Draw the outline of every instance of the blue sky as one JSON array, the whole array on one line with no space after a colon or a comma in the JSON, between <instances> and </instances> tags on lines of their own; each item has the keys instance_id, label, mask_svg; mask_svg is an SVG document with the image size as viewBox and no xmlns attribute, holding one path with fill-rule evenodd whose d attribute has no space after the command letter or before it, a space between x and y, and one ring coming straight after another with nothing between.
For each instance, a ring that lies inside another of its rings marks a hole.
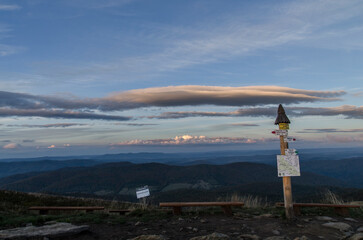
<instances>
[{"instance_id":1,"label":"blue sky","mask_svg":"<svg viewBox=\"0 0 363 240\"><path fill-rule=\"evenodd\" d=\"M278 104L282 102L291 121L290 135L298 138L295 148L316 147L339 147L362 146L363 140L362 120L363 116L363 1L233 1L195 0L191 1L125 0L71 0L67 1L27 0L18 1L0 0L0 140L2 157L8 157L149 151L193 151L263 149L278 148L277 139L271 133Z\"/></svg>"}]
</instances>

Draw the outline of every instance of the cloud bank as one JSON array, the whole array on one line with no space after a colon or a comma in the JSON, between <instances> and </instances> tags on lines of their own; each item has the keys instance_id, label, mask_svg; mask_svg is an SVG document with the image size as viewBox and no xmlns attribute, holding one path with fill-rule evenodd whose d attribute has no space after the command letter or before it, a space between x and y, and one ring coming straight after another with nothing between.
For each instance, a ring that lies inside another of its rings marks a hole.
<instances>
[{"instance_id":1,"label":"cloud bank","mask_svg":"<svg viewBox=\"0 0 363 240\"><path fill-rule=\"evenodd\" d=\"M111 145L113 146L117 146L138 145L177 145L200 144L248 144L255 143L258 141L253 139L247 138L220 137L193 136L189 135L184 135L182 136L177 136L174 138L162 139L140 140L135 139L137 140L126 141L114 144Z\"/></svg>"},{"instance_id":2,"label":"cloud bank","mask_svg":"<svg viewBox=\"0 0 363 240\"><path fill-rule=\"evenodd\" d=\"M262 108L251 108L239 109L235 111L227 112L214 112L192 111L165 112L159 115L147 116L147 118L154 119L152 118L161 119L175 119L191 117L276 117L277 111L277 107L270 107L266 108L260 107ZM286 112L288 116L292 116L296 117L303 116L336 116L341 115L347 117L345 118L363 119L363 106L358 107L350 105L342 105L344 106L332 107L318 108L308 107L285 107Z\"/></svg>"},{"instance_id":3,"label":"cloud bank","mask_svg":"<svg viewBox=\"0 0 363 240\"><path fill-rule=\"evenodd\" d=\"M163 107L186 106L214 105L219 106L257 106L271 104L294 104L306 102L337 101L346 92L342 91L318 91L297 89L275 86L226 87L214 86L204 86L193 85L189 86L173 86L165 87L140 89L114 93L102 98L84 98L53 96L46 96L0 91L0 116L37 116L41 117L94 119L130 121L130 117L117 116L95 113L95 111L105 112L120 111L145 107ZM208 113L212 115L218 113Z\"/></svg>"},{"instance_id":4,"label":"cloud bank","mask_svg":"<svg viewBox=\"0 0 363 240\"><path fill-rule=\"evenodd\" d=\"M34 125L25 124L19 125L6 125L9 127L18 127L35 128L64 128L76 126L87 126L87 124L73 123L55 123L57 124L52 124Z\"/></svg>"}]
</instances>

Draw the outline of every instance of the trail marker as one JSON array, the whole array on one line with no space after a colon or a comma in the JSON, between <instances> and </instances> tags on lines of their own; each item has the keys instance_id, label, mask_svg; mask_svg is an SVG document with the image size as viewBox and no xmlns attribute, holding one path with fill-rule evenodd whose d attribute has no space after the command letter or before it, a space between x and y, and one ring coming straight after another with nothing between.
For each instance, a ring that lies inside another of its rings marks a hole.
<instances>
[{"instance_id":1,"label":"trail marker","mask_svg":"<svg viewBox=\"0 0 363 240\"><path fill-rule=\"evenodd\" d=\"M279 131L275 130L273 133L280 136L280 147L281 155L285 155L285 150L288 149L288 143L284 140L287 136L287 132L289 127L290 121L287 116L286 117L285 111L281 104L280 104L278 108L278 113L277 117L275 121L275 125L279 125ZM291 177L289 176L283 176L284 201L286 218L290 220L294 219L293 205L292 196L291 181ZM284 160L286 160L285 157Z\"/></svg>"},{"instance_id":2,"label":"trail marker","mask_svg":"<svg viewBox=\"0 0 363 240\"><path fill-rule=\"evenodd\" d=\"M275 130L270 133L278 135L283 136L287 136L288 134L288 130L282 129L284 130Z\"/></svg>"},{"instance_id":3,"label":"trail marker","mask_svg":"<svg viewBox=\"0 0 363 240\"><path fill-rule=\"evenodd\" d=\"M295 142L296 140L296 138L290 137L284 137L284 141L287 142Z\"/></svg>"},{"instance_id":4,"label":"trail marker","mask_svg":"<svg viewBox=\"0 0 363 240\"><path fill-rule=\"evenodd\" d=\"M285 149L285 155L297 155L298 151L295 149Z\"/></svg>"},{"instance_id":5,"label":"trail marker","mask_svg":"<svg viewBox=\"0 0 363 240\"><path fill-rule=\"evenodd\" d=\"M150 196L150 191L148 187L149 186L143 186L145 187L138 188L136 189L136 193L137 199L144 198Z\"/></svg>"}]
</instances>

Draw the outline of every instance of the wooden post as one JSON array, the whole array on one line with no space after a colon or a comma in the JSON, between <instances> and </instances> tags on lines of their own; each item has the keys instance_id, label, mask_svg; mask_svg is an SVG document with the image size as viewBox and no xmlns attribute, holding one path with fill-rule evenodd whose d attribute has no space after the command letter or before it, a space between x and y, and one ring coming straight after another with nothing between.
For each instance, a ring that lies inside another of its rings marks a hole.
<instances>
[{"instance_id":1,"label":"wooden post","mask_svg":"<svg viewBox=\"0 0 363 240\"><path fill-rule=\"evenodd\" d=\"M290 220L294 218L294 214L292 197L291 178L292 177L286 176L284 177L283 178L283 184L284 202L286 218ZM285 130L289 129L289 124L290 122L286 115L284 110L281 104L280 103L278 110L278 115L275 122L276 126L278 123L280 131L281 130ZM281 155L285 155L285 149L288 149L288 143L284 141L284 136L280 134L280 147Z\"/></svg>"},{"instance_id":2,"label":"wooden post","mask_svg":"<svg viewBox=\"0 0 363 240\"><path fill-rule=\"evenodd\" d=\"M291 178L292 177L286 176L284 177L283 178L283 186L284 198L284 202L286 218L289 219L293 219L294 217L293 204L292 197ZM284 137L282 136L280 136L280 145L281 155L285 155L285 149L287 149L287 143L284 142Z\"/></svg>"}]
</instances>

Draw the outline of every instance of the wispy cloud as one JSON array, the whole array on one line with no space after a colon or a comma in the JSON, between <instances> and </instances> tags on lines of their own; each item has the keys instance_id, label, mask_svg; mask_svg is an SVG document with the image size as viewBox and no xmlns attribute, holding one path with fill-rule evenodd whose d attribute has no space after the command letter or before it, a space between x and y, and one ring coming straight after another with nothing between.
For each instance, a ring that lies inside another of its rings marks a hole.
<instances>
[{"instance_id":1,"label":"wispy cloud","mask_svg":"<svg viewBox=\"0 0 363 240\"><path fill-rule=\"evenodd\" d=\"M346 143L363 142L363 134L362 134L358 136L345 136L327 135L324 140L330 142Z\"/></svg>"},{"instance_id":2,"label":"wispy cloud","mask_svg":"<svg viewBox=\"0 0 363 240\"><path fill-rule=\"evenodd\" d=\"M363 132L363 128L359 129L345 129L327 128L322 128L320 129L305 129L302 131L298 131L298 133L352 133Z\"/></svg>"},{"instance_id":3,"label":"wispy cloud","mask_svg":"<svg viewBox=\"0 0 363 240\"><path fill-rule=\"evenodd\" d=\"M21 147L21 145L16 143L10 143L5 145L4 144L3 149L17 149Z\"/></svg>"},{"instance_id":4,"label":"wispy cloud","mask_svg":"<svg viewBox=\"0 0 363 240\"><path fill-rule=\"evenodd\" d=\"M363 49L363 45L358 41L353 40L362 38L363 30L350 25L349 29L338 27L333 34L328 28L360 15L363 11L363 3L359 1L330 1L320 0L316 1L306 0L280 5L277 10L273 5L266 14L266 20L247 25L241 16L225 17L217 24L206 23L196 27L190 34L178 35L166 40L165 47L155 53L127 57L115 62L96 64L92 64L93 71L106 72L116 71L130 74L128 76L144 74L157 74L161 72L173 71L197 65L216 62L237 57L245 57L259 51L292 44L325 47L329 46L337 49L346 48Z\"/></svg>"},{"instance_id":5,"label":"wispy cloud","mask_svg":"<svg viewBox=\"0 0 363 240\"><path fill-rule=\"evenodd\" d=\"M0 57L2 57L18 53L24 50L24 48L15 46L8 45L2 44L0 44Z\"/></svg>"},{"instance_id":6,"label":"wispy cloud","mask_svg":"<svg viewBox=\"0 0 363 240\"><path fill-rule=\"evenodd\" d=\"M86 126L89 124L72 123L55 123L57 124L52 124L34 125L25 124L19 125L6 125L9 127L18 127L35 128L63 128L77 126Z\"/></svg>"},{"instance_id":7,"label":"wispy cloud","mask_svg":"<svg viewBox=\"0 0 363 240\"><path fill-rule=\"evenodd\" d=\"M140 140L136 140L126 141L114 144L111 145L114 146L137 145L176 145L199 144L249 144L258 142L254 139L246 138L220 137L214 137L198 136L184 135L182 136L177 136L174 138L162 139Z\"/></svg>"},{"instance_id":8,"label":"wispy cloud","mask_svg":"<svg viewBox=\"0 0 363 240\"><path fill-rule=\"evenodd\" d=\"M21 7L17 5L10 5L0 4L0 11L11 11L20 9Z\"/></svg>"},{"instance_id":9,"label":"wispy cloud","mask_svg":"<svg viewBox=\"0 0 363 240\"><path fill-rule=\"evenodd\" d=\"M100 120L125 121L133 119L130 117L118 116L93 113L85 112L58 110L35 110L13 109L7 109L1 108L0 111L0 116L6 117L10 116L27 117L32 117L36 116L37 117L52 118L75 119L81 119Z\"/></svg>"},{"instance_id":10,"label":"wispy cloud","mask_svg":"<svg viewBox=\"0 0 363 240\"><path fill-rule=\"evenodd\" d=\"M277 113L276 111L276 107L257 107L253 108L249 108L239 109L235 111L227 112L214 112L192 111L165 112L164 112L159 115L147 116L147 118L166 119L174 119L192 117L225 117L229 116L240 117L275 117ZM336 116L341 115L347 118L363 119L363 108L361 105L360 107L349 105L342 105L344 106L332 107L324 107L326 108L318 107L285 107L286 112L290 116L298 117L307 116Z\"/></svg>"}]
</instances>

